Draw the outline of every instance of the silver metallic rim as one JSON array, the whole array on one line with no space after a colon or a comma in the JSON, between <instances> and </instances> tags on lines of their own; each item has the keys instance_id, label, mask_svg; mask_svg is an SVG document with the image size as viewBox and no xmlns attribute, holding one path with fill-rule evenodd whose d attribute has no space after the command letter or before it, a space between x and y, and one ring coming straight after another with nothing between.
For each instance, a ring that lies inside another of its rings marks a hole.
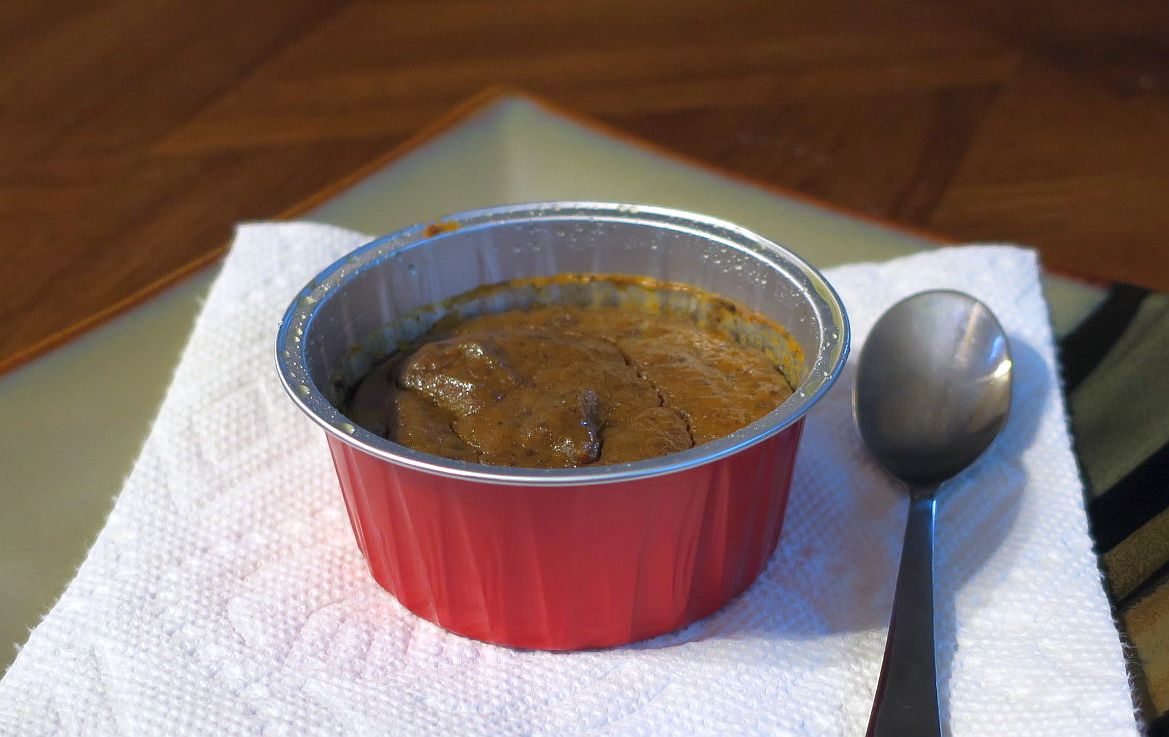
<instances>
[{"instance_id":1,"label":"silver metallic rim","mask_svg":"<svg viewBox=\"0 0 1169 737\"><path fill-rule=\"evenodd\" d=\"M569 469L526 469L494 466L446 459L399 445L353 424L333 406L308 376L307 337L319 306L368 269L401 250L418 247L443 234L427 235L427 224L411 226L375 240L351 252L324 269L297 294L284 315L276 338L275 358L282 384L294 403L331 436L376 458L417 470L475 482L527 486L563 487L629 481L682 471L719 460L776 435L800 419L832 387L843 369L850 347L850 324L839 296L818 270L793 252L746 229L719 219L664 207L588 202L548 202L487 208L453 214L441 219L457 222L459 232L519 222L595 221L628 222L685 230L726 244L770 263L804 292L823 328L821 345L796 393L768 415L726 437L675 454L629 463Z\"/></svg>"}]
</instances>

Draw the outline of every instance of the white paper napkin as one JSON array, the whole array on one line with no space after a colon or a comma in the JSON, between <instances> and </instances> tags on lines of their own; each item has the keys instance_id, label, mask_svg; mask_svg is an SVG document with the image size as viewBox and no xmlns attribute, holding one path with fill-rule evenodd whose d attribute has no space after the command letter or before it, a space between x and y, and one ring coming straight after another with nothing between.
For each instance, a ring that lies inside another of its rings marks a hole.
<instances>
[{"instance_id":1,"label":"white paper napkin","mask_svg":"<svg viewBox=\"0 0 1169 737\"><path fill-rule=\"evenodd\" d=\"M515 651L454 636L407 612L369 578L348 523L322 433L285 398L272 363L274 332L289 300L319 269L368 238L362 235L314 224L244 225L201 314L159 416L103 532L63 597L35 631L0 685L0 734L394 735L860 735L864 732L880 665L907 500L864 454L849 411L854 364L808 420L780 547L760 580L720 612L685 629L630 648L566 654ZM827 273L846 303L854 330L854 361L875 318L898 298L929 287L965 289L989 304L1010 332L1018 379L1010 421L993 449L941 496L937 566L938 657L943 718L952 735L1137 735L1121 647L1093 555L1055 367L1052 337L1033 252L1002 245L943 249L886 263L848 266Z\"/></svg>"}]
</instances>

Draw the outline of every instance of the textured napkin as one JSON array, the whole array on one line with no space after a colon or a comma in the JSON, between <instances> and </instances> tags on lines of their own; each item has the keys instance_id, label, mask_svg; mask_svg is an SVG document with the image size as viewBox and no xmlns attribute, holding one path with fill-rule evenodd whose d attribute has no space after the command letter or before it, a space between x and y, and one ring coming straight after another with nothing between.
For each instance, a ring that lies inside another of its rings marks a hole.
<instances>
[{"instance_id":1,"label":"textured napkin","mask_svg":"<svg viewBox=\"0 0 1169 737\"><path fill-rule=\"evenodd\" d=\"M809 417L779 549L759 581L720 612L677 632L630 647L575 653L516 651L454 636L404 610L369 577L350 530L322 433L284 396L272 362L275 329L289 300L319 269L368 238L313 223L242 226L197 323L161 411L105 527L66 593L35 631L0 685L0 734L641 735L863 735L880 666L905 515L906 496L866 458L850 416L855 359L875 318L900 297L936 286L966 290L991 305L1010 335L1018 375L1010 421L991 451L941 495L936 559L938 660L943 720L952 735L1137 735L1122 652L1093 554L1055 366L1052 337L1033 252L1006 246L951 247L886 263L848 266L827 272L851 313L855 356L834 389Z\"/></svg>"}]
</instances>

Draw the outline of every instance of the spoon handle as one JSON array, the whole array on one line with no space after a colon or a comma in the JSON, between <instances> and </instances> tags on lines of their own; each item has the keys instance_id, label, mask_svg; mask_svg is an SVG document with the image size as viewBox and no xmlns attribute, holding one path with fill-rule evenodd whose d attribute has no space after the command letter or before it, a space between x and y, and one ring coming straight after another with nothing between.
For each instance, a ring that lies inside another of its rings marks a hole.
<instances>
[{"instance_id":1,"label":"spoon handle","mask_svg":"<svg viewBox=\"0 0 1169 737\"><path fill-rule=\"evenodd\" d=\"M866 737L934 737L941 734L936 677L933 604L933 546L935 515L935 488L914 488L912 492L884 659Z\"/></svg>"}]
</instances>

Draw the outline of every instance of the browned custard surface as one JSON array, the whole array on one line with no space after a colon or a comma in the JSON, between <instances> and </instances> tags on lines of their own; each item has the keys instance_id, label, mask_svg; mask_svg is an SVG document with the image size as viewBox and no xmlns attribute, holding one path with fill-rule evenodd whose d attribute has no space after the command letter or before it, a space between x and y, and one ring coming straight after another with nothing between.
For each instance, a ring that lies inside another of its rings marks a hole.
<instances>
[{"instance_id":1,"label":"browned custard surface","mask_svg":"<svg viewBox=\"0 0 1169 737\"><path fill-rule=\"evenodd\" d=\"M374 368L353 391L345 413L363 427L409 447L449 458L506 466L565 467L633 461L680 451L729 434L770 412L793 392L786 379L762 350L741 344L723 331L698 325L686 317L618 307L584 307L559 305L477 316L452 324L447 320L412 349L402 351Z\"/></svg>"}]
</instances>

